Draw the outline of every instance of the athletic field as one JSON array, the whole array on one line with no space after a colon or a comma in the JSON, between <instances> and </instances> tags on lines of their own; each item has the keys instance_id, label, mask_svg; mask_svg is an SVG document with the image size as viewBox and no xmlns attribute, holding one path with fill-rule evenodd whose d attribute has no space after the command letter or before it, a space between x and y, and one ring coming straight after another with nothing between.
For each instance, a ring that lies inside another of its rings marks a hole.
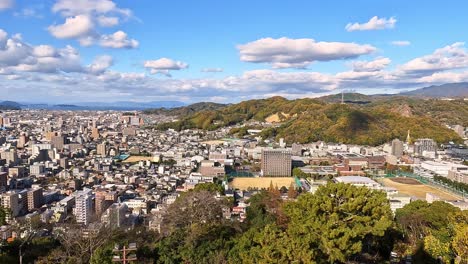
<instances>
[{"instance_id":1,"label":"athletic field","mask_svg":"<svg viewBox=\"0 0 468 264\"><path fill-rule=\"evenodd\" d=\"M273 183L273 186L280 188L284 185L288 189L291 183L295 184L293 177L237 177L230 182L230 186L235 189L244 190L251 188L256 188L260 189L265 188L265 189L269 188L271 183Z\"/></svg>"}]
</instances>

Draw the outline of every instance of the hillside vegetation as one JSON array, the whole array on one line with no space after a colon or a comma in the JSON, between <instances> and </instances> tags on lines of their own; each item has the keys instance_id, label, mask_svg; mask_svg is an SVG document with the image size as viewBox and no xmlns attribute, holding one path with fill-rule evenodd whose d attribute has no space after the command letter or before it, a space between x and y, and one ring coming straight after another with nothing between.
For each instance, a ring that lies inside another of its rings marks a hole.
<instances>
[{"instance_id":1,"label":"hillside vegetation","mask_svg":"<svg viewBox=\"0 0 468 264\"><path fill-rule=\"evenodd\" d=\"M404 140L409 129L413 138L433 138L438 142L457 141L461 140L455 132L447 128L444 124L457 124L468 125L468 102L462 100L452 101L412 99L403 97L380 98L365 104L346 104L328 103L318 99L304 99L290 100L280 97L273 97L266 99L245 101L237 104L227 106L218 110L200 111L182 118L176 122L162 124L158 125L158 129L172 128L178 130L194 128L212 130L222 127L239 124L249 121L255 121L264 122L267 117L278 114L283 121L279 127L265 129L261 135L265 137L285 138L287 142L306 143L321 140L331 142L370 145L378 145L396 138Z\"/></svg>"},{"instance_id":2,"label":"hillside vegetation","mask_svg":"<svg viewBox=\"0 0 468 264\"><path fill-rule=\"evenodd\" d=\"M193 114L200 111L204 111L217 110L226 106L227 105L209 102L201 102L199 103L191 104L191 105L173 108L162 108L148 109L144 111L143 112L143 113L148 114L158 114L174 116L185 116Z\"/></svg>"}]
</instances>

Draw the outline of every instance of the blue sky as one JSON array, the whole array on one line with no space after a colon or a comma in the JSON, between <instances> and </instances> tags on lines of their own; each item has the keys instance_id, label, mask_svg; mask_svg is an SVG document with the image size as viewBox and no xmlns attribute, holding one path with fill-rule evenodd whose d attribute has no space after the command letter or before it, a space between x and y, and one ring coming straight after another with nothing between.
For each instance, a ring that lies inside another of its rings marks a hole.
<instances>
[{"instance_id":1,"label":"blue sky","mask_svg":"<svg viewBox=\"0 0 468 264\"><path fill-rule=\"evenodd\" d=\"M132 100L137 101L179 100L185 102L208 101L229 102L280 95L290 98L310 97L350 90L366 93L392 93L440 83L468 81L468 53L465 47L468 3L461 1L425 1L423 5L418 1L213 1L87 0L0 0L0 90L5 100L53 102L110 101Z\"/></svg>"}]
</instances>

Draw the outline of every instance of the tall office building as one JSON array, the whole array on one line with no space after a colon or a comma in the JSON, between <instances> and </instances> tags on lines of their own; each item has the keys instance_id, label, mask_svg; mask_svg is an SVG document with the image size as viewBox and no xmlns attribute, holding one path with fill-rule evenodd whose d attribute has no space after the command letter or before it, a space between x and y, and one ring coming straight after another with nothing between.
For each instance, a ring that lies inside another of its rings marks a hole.
<instances>
[{"instance_id":1,"label":"tall office building","mask_svg":"<svg viewBox=\"0 0 468 264\"><path fill-rule=\"evenodd\" d=\"M30 211L36 208L42 207L44 199L43 194L43 189L41 188L33 188L27 192L27 200L28 210Z\"/></svg>"},{"instance_id":2,"label":"tall office building","mask_svg":"<svg viewBox=\"0 0 468 264\"><path fill-rule=\"evenodd\" d=\"M75 200L75 205L74 212L76 220L77 223L82 224L86 226L90 223L91 219L92 213L93 198L91 193L91 189L85 189L85 190L77 192Z\"/></svg>"},{"instance_id":3,"label":"tall office building","mask_svg":"<svg viewBox=\"0 0 468 264\"><path fill-rule=\"evenodd\" d=\"M391 147L391 155L393 155L399 158L403 155L403 142L398 139L394 139L392 142Z\"/></svg>"},{"instance_id":4,"label":"tall office building","mask_svg":"<svg viewBox=\"0 0 468 264\"><path fill-rule=\"evenodd\" d=\"M281 149L263 149L261 157L262 157L261 162L262 176L291 176L292 170L292 154L289 150Z\"/></svg>"}]
</instances>

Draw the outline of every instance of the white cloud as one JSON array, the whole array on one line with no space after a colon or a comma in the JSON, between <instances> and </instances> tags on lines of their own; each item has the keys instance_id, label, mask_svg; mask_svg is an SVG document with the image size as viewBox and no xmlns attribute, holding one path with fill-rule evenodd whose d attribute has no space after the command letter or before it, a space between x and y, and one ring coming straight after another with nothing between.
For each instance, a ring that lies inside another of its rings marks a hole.
<instances>
[{"instance_id":1,"label":"white cloud","mask_svg":"<svg viewBox=\"0 0 468 264\"><path fill-rule=\"evenodd\" d=\"M93 23L89 16L85 15L78 15L76 16L67 18L63 24L59 25L53 25L48 27L49 32L55 37L60 39L73 38L79 38L88 36L92 31L93 27Z\"/></svg>"},{"instance_id":2,"label":"white cloud","mask_svg":"<svg viewBox=\"0 0 468 264\"><path fill-rule=\"evenodd\" d=\"M171 76L169 71L185 69L189 67L190 66L186 63L180 61L176 61L168 58L161 58L157 60L148 60L144 62L144 67L148 69L149 69L151 74L156 74L158 73L163 74L167 76Z\"/></svg>"},{"instance_id":3,"label":"white cloud","mask_svg":"<svg viewBox=\"0 0 468 264\"><path fill-rule=\"evenodd\" d=\"M81 46L90 46L96 44L110 48L135 48L139 45L138 41L129 38L125 32L119 30L112 34L103 34L99 32L99 27L113 27L119 25L121 21L125 21L132 17L132 12L128 9L119 8L113 1L109 0L59 0L52 6L52 11L66 17L63 24L49 26L49 31L55 38L72 38L78 40Z\"/></svg>"},{"instance_id":4,"label":"white cloud","mask_svg":"<svg viewBox=\"0 0 468 264\"><path fill-rule=\"evenodd\" d=\"M96 18L99 24L100 25L104 27L110 27L115 26L119 24L119 18L117 17L100 16Z\"/></svg>"},{"instance_id":5,"label":"white cloud","mask_svg":"<svg viewBox=\"0 0 468 264\"><path fill-rule=\"evenodd\" d=\"M87 68L88 72L94 74L100 74L104 73L107 69L113 65L113 59L111 56L107 55L104 55L96 57L92 64L90 64Z\"/></svg>"},{"instance_id":6,"label":"white cloud","mask_svg":"<svg viewBox=\"0 0 468 264\"><path fill-rule=\"evenodd\" d=\"M66 17L79 15L86 14L90 15L95 14L101 14L114 13L123 15L127 16L131 16L131 11L128 9L124 9L118 8L114 2L110 0L59 0L52 6L52 12L59 13Z\"/></svg>"},{"instance_id":7,"label":"white cloud","mask_svg":"<svg viewBox=\"0 0 468 264\"><path fill-rule=\"evenodd\" d=\"M373 16L368 22L360 24L361 23L348 23L345 28L348 32L356 31L377 30L390 29L394 28L397 21L394 17L386 18L380 18L377 16Z\"/></svg>"},{"instance_id":8,"label":"white cloud","mask_svg":"<svg viewBox=\"0 0 468 264\"><path fill-rule=\"evenodd\" d=\"M4 30L0 29L0 66L12 66L16 65L20 63L26 63L31 61L34 59L31 55L31 47L22 41L20 35L17 35L10 37L8 35Z\"/></svg>"},{"instance_id":9,"label":"white cloud","mask_svg":"<svg viewBox=\"0 0 468 264\"><path fill-rule=\"evenodd\" d=\"M14 0L0 0L0 11L3 10L7 9L12 8L14 4Z\"/></svg>"},{"instance_id":10,"label":"white cloud","mask_svg":"<svg viewBox=\"0 0 468 264\"><path fill-rule=\"evenodd\" d=\"M42 45L34 46L27 43L22 40L20 35L14 35L10 37L6 32L0 29L0 66L3 72L9 72L17 74L23 72L48 73L69 72L82 72L83 70L79 53L76 49L70 46L58 49L48 45Z\"/></svg>"},{"instance_id":11,"label":"white cloud","mask_svg":"<svg viewBox=\"0 0 468 264\"><path fill-rule=\"evenodd\" d=\"M392 62L389 58L382 57L371 61L355 61L351 63L354 72L371 72L383 70L385 68Z\"/></svg>"},{"instance_id":12,"label":"white cloud","mask_svg":"<svg viewBox=\"0 0 468 264\"><path fill-rule=\"evenodd\" d=\"M465 48L463 42L457 42L450 45L435 50L432 54L420 57L412 60L399 67L402 74L419 75L427 75L432 73L437 72L456 69L467 68L468 66L468 54Z\"/></svg>"},{"instance_id":13,"label":"white cloud","mask_svg":"<svg viewBox=\"0 0 468 264\"><path fill-rule=\"evenodd\" d=\"M392 41L391 44L395 46L407 46L411 45L411 42L409 41Z\"/></svg>"},{"instance_id":14,"label":"white cloud","mask_svg":"<svg viewBox=\"0 0 468 264\"><path fill-rule=\"evenodd\" d=\"M127 34L122 31L118 31L114 33L109 35L102 35L99 44L104 47L113 48L124 48L128 49L137 48L139 44L139 42L133 39L129 39Z\"/></svg>"},{"instance_id":15,"label":"white cloud","mask_svg":"<svg viewBox=\"0 0 468 264\"><path fill-rule=\"evenodd\" d=\"M305 68L315 61L328 61L354 58L374 52L376 48L370 45L362 45L354 43L334 42L317 42L312 39L291 39L284 37L279 39L265 38L237 46L240 53L240 59L245 62L262 63L267 63L271 64L273 68Z\"/></svg>"},{"instance_id":16,"label":"white cloud","mask_svg":"<svg viewBox=\"0 0 468 264\"><path fill-rule=\"evenodd\" d=\"M222 72L225 70L222 68L204 68L200 71L208 73L217 73Z\"/></svg>"},{"instance_id":17,"label":"white cloud","mask_svg":"<svg viewBox=\"0 0 468 264\"><path fill-rule=\"evenodd\" d=\"M355 61L346 63L352 68L345 72L331 73L304 71L283 71L268 69L247 71L242 74L217 78L211 77L207 78L187 79L157 78L143 72L119 72L111 70L113 63L112 57L106 55L96 57L93 62L85 66L81 65L78 51L72 47L57 48L47 45L31 45L23 41L19 35L8 36L6 32L0 30L0 79L2 83L2 91L9 98L23 98L25 93L32 98L60 101L67 100L77 101L88 100L90 94L103 100L113 101L122 96L134 100L148 100L148 98L187 98L194 101L211 100L224 100L229 102L275 95L283 95L289 98L313 96L343 89L356 89L359 93L362 89L385 92L387 88L394 92L402 88L407 89L448 82L460 82L468 80L468 63L462 63L467 56L463 43L455 43L437 50L432 54L417 58L392 70L387 69L391 62L389 58L379 57L369 61ZM187 63L166 58L145 61L144 66L151 73L169 74L173 71L189 68ZM417 61L432 62L431 67L415 67L426 64L414 62Z\"/></svg>"}]
</instances>

